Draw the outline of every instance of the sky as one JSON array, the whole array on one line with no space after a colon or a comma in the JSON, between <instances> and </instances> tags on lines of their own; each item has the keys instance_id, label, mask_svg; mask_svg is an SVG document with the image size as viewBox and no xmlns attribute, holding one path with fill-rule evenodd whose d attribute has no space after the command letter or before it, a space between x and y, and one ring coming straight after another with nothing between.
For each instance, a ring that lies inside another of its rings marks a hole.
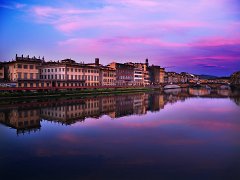
<instances>
[{"instance_id":1,"label":"sky","mask_svg":"<svg viewBox=\"0 0 240 180\"><path fill-rule=\"evenodd\" d=\"M147 57L150 64L159 65L166 68L166 71L186 72L198 74L205 74L223 76L227 76L240 69L240 0L100 0L17 0L13 1L9 0L0 0L0 61L8 61L15 58L15 54L21 54L33 56L44 56L46 60L58 60L70 58L79 62L92 63L96 57L100 58L100 63L105 65L113 61L124 62L144 62Z\"/></svg>"}]
</instances>

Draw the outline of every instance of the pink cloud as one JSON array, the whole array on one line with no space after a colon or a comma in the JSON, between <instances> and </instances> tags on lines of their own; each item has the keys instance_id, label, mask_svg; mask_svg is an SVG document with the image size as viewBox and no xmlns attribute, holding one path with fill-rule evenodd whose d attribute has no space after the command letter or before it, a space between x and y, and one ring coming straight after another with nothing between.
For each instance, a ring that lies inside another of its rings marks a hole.
<instances>
[{"instance_id":1,"label":"pink cloud","mask_svg":"<svg viewBox=\"0 0 240 180\"><path fill-rule=\"evenodd\" d=\"M99 51L104 49L106 51L112 51L114 50L110 47L116 46L121 47L126 50L127 49L131 49L136 47L132 45L147 46L167 47L183 47L187 46L185 44L170 42L165 42L159 39L142 37L116 37L114 38L110 38L94 39L80 38L74 39L70 39L63 41L62 41L57 44L61 47L69 47L76 50L81 50L80 47L84 49L84 50L93 51ZM90 48L83 48L87 46Z\"/></svg>"},{"instance_id":2,"label":"pink cloud","mask_svg":"<svg viewBox=\"0 0 240 180\"><path fill-rule=\"evenodd\" d=\"M188 44L191 46L196 47L206 46L204 47L211 46L217 46L234 45L240 45L240 37L228 37L230 38L224 37L210 37L206 38L202 38L199 40Z\"/></svg>"},{"instance_id":3,"label":"pink cloud","mask_svg":"<svg viewBox=\"0 0 240 180\"><path fill-rule=\"evenodd\" d=\"M72 8L56 8L49 6L35 6L32 8L32 12L36 15L40 17L43 16L43 17L54 16L72 15L86 14L90 13L90 14L98 12L97 10L80 9Z\"/></svg>"}]
</instances>

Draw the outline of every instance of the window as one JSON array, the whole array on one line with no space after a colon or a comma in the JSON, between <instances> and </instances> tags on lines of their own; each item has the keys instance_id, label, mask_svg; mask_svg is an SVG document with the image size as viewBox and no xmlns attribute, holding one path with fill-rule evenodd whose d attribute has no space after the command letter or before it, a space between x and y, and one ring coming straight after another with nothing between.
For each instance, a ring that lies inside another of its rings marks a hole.
<instances>
[{"instance_id":1,"label":"window","mask_svg":"<svg viewBox=\"0 0 240 180\"><path fill-rule=\"evenodd\" d=\"M75 80L77 80L77 75L75 75Z\"/></svg>"},{"instance_id":2,"label":"window","mask_svg":"<svg viewBox=\"0 0 240 180\"><path fill-rule=\"evenodd\" d=\"M71 75L71 79L73 80L73 75Z\"/></svg>"},{"instance_id":3,"label":"window","mask_svg":"<svg viewBox=\"0 0 240 180\"><path fill-rule=\"evenodd\" d=\"M28 65L24 65L24 69L28 69Z\"/></svg>"},{"instance_id":4,"label":"window","mask_svg":"<svg viewBox=\"0 0 240 180\"><path fill-rule=\"evenodd\" d=\"M51 69L51 72L53 72L53 69Z\"/></svg>"},{"instance_id":5,"label":"window","mask_svg":"<svg viewBox=\"0 0 240 180\"><path fill-rule=\"evenodd\" d=\"M75 69L75 72L77 72L77 69Z\"/></svg>"},{"instance_id":6,"label":"window","mask_svg":"<svg viewBox=\"0 0 240 180\"><path fill-rule=\"evenodd\" d=\"M30 83L30 87L33 87L33 83Z\"/></svg>"},{"instance_id":7,"label":"window","mask_svg":"<svg viewBox=\"0 0 240 180\"><path fill-rule=\"evenodd\" d=\"M57 75L55 75L55 79L57 79Z\"/></svg>"},{"instance_id":8,"label":"window","mask_svg":"<svg viewBox=\"0 0 240 180\"><path fill-rule=\"evenodd\" d=\"M24 79L27 79L27 73L24 73Z\"/></svg>"},{"instance_id":9,"label":"window","mask_svg":"<svg viewBox=\"0 0 240 180\"><path fill-rule=\"evenodd\" d=\"M25 87L27 87L27 83L25 81L24 86Z\"/></svg>"},{"instance_id":10,"label":"window","mask_svg":"<svg viewBox=\"0 0 240 180\"><path fill-rule=\"evenodd\" d=\"M59 68L59 72L61 72L61 68Z\"/></svg>"},{"instance_id":11,"label":"window","mask_svg":"<svg viewBox=\"0 0 240 180\"><path fill-rule=\"evenodd\" d=\"M33 73L30 73L30 79L33 79Z\"/></svg>"},{"instance_id":12,"label":"window","mask_svg":"<svg viewBox=\"0 0 240 180\"><path fill-rule=\"evenodd\" d=\"M22 79L22 73L19 72L18 75L18 79Z\"/></svg>"},{"instance_id":13,"label":"window","mask_svg":"<svg viewBox=\"0 0 240 180\"><path fill-rule=\"evenodd\" d=\"M30 65L29 68L32 69L35 67L32 65Z\"/></svg>"},{"instance_id":14,"label":"window","mask_svg":"<svg viewBox=\"0 0 240 180\"><path fill-rule=\"evenodd\" d=\"M48 69L48 72L50 72L50 69Z\"/></svg>"},{"instance_id":15,"label":"window","mask_svg":"<svg viewBox=\"0 0 240 180\"><path fill-rule=\"evenodd\" d=\"M22 68L22 65L20 64L19 63L17 67L19 68Z\"/></svg>"}]
</instances>

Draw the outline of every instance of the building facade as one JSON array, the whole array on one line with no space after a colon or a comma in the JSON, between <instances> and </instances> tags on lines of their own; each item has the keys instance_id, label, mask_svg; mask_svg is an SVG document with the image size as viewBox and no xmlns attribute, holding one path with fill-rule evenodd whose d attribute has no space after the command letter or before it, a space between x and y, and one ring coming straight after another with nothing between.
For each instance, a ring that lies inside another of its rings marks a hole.
<instances>
[{"instance_id":1,"label":"building facade","mask_svg":"<svg viewBox=\"0 0 240 180\"><path fill-rule=\"evenodd\" d=\"M103 66L101 67L100 68L100 75L99 73L100 79L100 86L115 86L116 84L116 70L112 68Z\"/></svg>"},{"instance_id":2,"label":"building facade","mask_svg":"<svg viewBox=\"0 0 240 180\"><path fill-rule=\"evenodd\" d=\"M158 85L164 83L165 69L160 67L161 66L155 66L153 65L149 67L149 71L151 84L156 85Z\"/></svg>"},{"instance_id":3,"label":"building facade","mask_svg":"<svg viewBox=\"0 0 240 180\"><path fill-rule=\"evenodd\" d=\"M14 60L0 64L0 80L4 82L2 87L11 87L42 88L55 88L62 87L71 88L84 87L109 86L140 86L157 85L161 85L164 83L181 83L196 82L196 77L194 77L190 74L185 73L165 72L165 69L155 65L149 66L148 59L146 59L145 63L135 63L131 62L125 63L119 63L113 62L106 66L99 63L99 58L95 58L95 62L86 64L77 62L71 59L66 59L58 61L50 61L46 62L44 59L34 57L30 58L29 56L25 57L18 57L17 54L15 60Z\"/></svg>"},{"instance_id":4,"label":"building facade","mask_svg":"<svg viewBox=\"0 0 240 180\"><path fill-rule=\"evenodd\" d=\"M4 80L4 72L5 74L4 68L4 64L2 63L0 63L0 82Z\"/></svg>"},{"instance_id":5,"label":"building facade","mask_svg":"<svg viewBox=\"0 0 240 180\"><path fill-rule=\"evenodd\" d=\"M99 84L99 68L91 66L88 66L80 63L76 63L74 60L68 59L64 59L66 60L62 60L59 62L48 62L43 64L40 68L40 78L43 85L49 87L62 87L69 86L73 87L86 86L98 86Z\"/></svg>"},{"instance_id":6,"label":"building facade","mask_svg":"<svg viewBox=\"0 0 240 180\"><path fill-rule=\"evenodd\" d=\"M16 83L16 87L39 87L39 68L42 63L44 59L42 59L34 57L30 58L29 56L25 57L24 58L22 54L21 58L16 55L16 57L14 61L8 62L6 64L7 77L6 79L11 82L14 83Z\"/></svg>"},{"instance_id":7,"label":"building facade","mask_svg":"<svg viewBox=\"0 0 240 180\"><path fill-rule=\"evenodd\" d=\"M107 66L115 70L116 70L116 85L119 86L130 86L134 85L134 66L128 64L124 64L113 62L111 63Z\"/></svg>"}]
</instances>

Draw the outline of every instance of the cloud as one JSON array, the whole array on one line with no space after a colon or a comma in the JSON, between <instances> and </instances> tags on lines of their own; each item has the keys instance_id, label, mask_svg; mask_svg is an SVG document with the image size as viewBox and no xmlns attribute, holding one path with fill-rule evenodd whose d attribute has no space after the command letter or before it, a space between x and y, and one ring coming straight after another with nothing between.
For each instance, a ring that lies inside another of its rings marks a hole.
<instances>
[{"instance_id":1,"label":"cloud","mask_svg":"<svg viewBox=\"0 0 240 180\"><path fill-rule=\"evenodd\" d=\"M3 3L1 4L0 2L0 8L4 8L13 10L16 9L21 9L27 6L26 4L20 3Z\"/></svg>"},{"instance_id":2,"label":"cloud","mask_svg":"<svg viewBox=\"0 0 240 180\"><path fill-rule=\"evenodd\" d=\"M24 22L34 23L40 26L45 25L52 27L45 31L57 31L60 38L50 44L57 44L57 51L61 51L63 55L78 57L88 57L100 55L104 58L111 59L119 58L124 59L130 58L136 61L148 57L155 63L164 66L173 66L181 67L182 71L184 66L195 69L204 67L203 65L212 69L217 65L220 67L236 67L239 63L240 39L240 21L236 14L236 5L238 4L236 0L197 0L193 1L185 0L180 1L178 0L123 0L115 1L109 0L97 1L93 0L85 2L71 2L63 0L57 3L53 3L23 4L16 4L7 3L0 6L9 6L19 10L24 13Z\"/></svg>"},{"instance_id":3,"label":"cloud","mask_svg":"<svg viewBox=\"0 0 240 180\"><path fill-rule=\"evenodd\" d=\"M217 37L203 38L198 41L196 41L192 43L190 43L190 46L197 47L205 47L222 46L235 45L239 45L240 48L240 36L238 37L227 37L229 38L223 37Z\"/></svg>"}]
</instances>

